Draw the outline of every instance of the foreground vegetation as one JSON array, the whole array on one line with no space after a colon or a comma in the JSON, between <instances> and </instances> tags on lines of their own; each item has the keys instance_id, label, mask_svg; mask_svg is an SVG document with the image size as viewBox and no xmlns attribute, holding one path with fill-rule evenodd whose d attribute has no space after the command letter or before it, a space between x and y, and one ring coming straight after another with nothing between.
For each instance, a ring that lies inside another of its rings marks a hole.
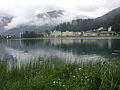
<instances>
[{"instance_id":1,"label":"foreground vegetation","mask_svg":"<svg viewBox=\"0 0 120 90\"><path fill-rule=\"evenodd\" d=\"M38 58L40 59L36 62L30 62L29 64L20 66L20 67L13 65L13 67L9 68L8 69L8 65L7 61L4 61L0 62L0 90L120 90L120 63L118 58L115 62L113 58L113 63L112 61L108 63L109 62L98 62L80 63L67 63L57 58L47 59L49 60L45 60L42 58Z\"/></svg>"}]
</instances>

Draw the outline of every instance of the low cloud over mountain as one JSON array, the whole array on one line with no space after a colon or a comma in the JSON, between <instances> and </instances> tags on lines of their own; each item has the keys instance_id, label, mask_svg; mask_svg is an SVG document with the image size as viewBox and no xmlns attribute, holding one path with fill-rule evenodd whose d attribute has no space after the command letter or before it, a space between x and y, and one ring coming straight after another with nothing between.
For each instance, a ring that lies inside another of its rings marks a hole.
<instances>
[{"instance_id":1,"label":"low cloud over mountain","mask_svg":"<svg viewBox=\"0 0 120 90\"><path fill-rule=\"evenodd\" d=\"M105 0L42 0L29 0L31 1L23 0L18 0L20 1L12 0L2 0L0 4L0 15L3 13L9 15L13 17L13 18L10 19L10 21L4 24L0 24L0 32L8 32L8 30L12 30L16 28L28 26L34 26L38 27L45 26L45 25L52 26L62 23L66 21L70 21L74 19L79 19L92 18L96 18L101 16L116 8L120 6L120 4L119 0L111 0L113 1ZM18 30L17 28L16 31Z\"/></svg>"}]
</instances>

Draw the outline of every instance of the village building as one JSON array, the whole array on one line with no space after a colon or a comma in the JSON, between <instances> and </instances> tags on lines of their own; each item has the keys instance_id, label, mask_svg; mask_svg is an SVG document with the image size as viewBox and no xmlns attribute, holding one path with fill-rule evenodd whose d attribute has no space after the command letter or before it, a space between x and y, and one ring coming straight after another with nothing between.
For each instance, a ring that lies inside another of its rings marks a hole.
<instances>
[{"instance_id":1,"label":"village building","mask_svg":"<svg viewBox=\"0 0 120 90\"><path fill-rule=\"evenodd\" d=\"M69 36L74 36L74 32L66 31L67 32L62 32L61 36L65 37L66 35L66 37Z\"/></svg>"},{"instance_id":2,"label":"village building","mask_svg":"<svg viewBox=\"0 0 120 90\"><path fill-rule=\"evenodd\" d=\"M12 37L9 35L6 36L7 39Z\"/></svg>"},{"instance_id":3,"label":"village building","mask_svg":"<svg viewBox=\"0 0 120 90\"><path fill-rule=\"evenodd\" d=\"M81 36L82 34L82 32L74 32L74 36Z\"/></svg>"},{"instance_id":4,"label":"village building","mask_svg":"<svg viewBox=\"0 0 120 90\"><path fill-rule=\"evenodd\" d=\"M83 36L97 36L99 34L97 32L93 31L87 31L83 33Z\"/></svg>"},{"instance_id":5,"label":"village building","mask_svg":"<svg viewBox=\"0 0 120 90\"><path fill-rule=\"evenodd\" d=\"M50 36L53 37L57 37L61 36L61 31L59 31L53 30L55 31L51 32Z\"/></svg>"},{"instance_id":6,"label":"village building","mask_svg":"<svg viewBox=\"0 0 120 90\"><path fill-rule=\"evenodd\" d=\"M103 36L104 35L108 36L112 36L116 34L116 32L114 31L101 31L100 30L99 35Z\"/></svg>"},{"instance_id":7,"label":"village building","mask_svg":"<svg viewBox=\"0 0 120 90\"><path fill-rule=\"evenodd\" d=\"M42 33L43 37L48 37L49 36L48 33L44 32Z\"/></svg>"},{"instance_id":8,"label":"village building","mask_svg":"<svg viewBox=\"0 0 120 90\"><path fill-rule=\"evenodd\" d=\"M111 26L109 27L108 28L109 33L111 30L112 32L112 26Z\"/></svg>"},{"instance_id":9,"label":"village building","mask_svg":"<svg viewBox=\"0 0 120 90\"><path fill-rule=\"evenodd\" d=\"M101 27L96 30L100 31L104 29L105 28Z\"/></svg>"},{"instance_id":10,"label":"village building","mask_svg":"<svg viewBox=\"0 0 120 90\"><path fill-rule=\"evenodd\" d=\"M111 26L109 27L107 28L109 29L104 29L98 32L98 35L104 36L102 35L111 36L116 35L116 32L114 31L112 31L112 26Z\"/></svg>"}]
</instances>

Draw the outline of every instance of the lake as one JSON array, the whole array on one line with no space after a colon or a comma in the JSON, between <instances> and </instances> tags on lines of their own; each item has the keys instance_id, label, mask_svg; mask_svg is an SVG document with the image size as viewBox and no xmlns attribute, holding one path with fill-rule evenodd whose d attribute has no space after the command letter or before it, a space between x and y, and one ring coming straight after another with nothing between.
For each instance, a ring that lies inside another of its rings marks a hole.
<instances>
[{"instance_id":1,"label":"lake","mask_svg":"<svg viewBox=\"0 0 120 90\"><path fill-rule=\"evenodd\" d=\"M56 57L60 58L64 60L73 61L80 61L84 62L92 60L92 61L101 60L106 60L113 57L116 57L120 58L120 39L113 39L109 38L105 39L101 38L82 38L78 39L70 38L61 38L63 39L57 38L53 38L49 39L15 39L1 40L0 43L0 58L2 59L4 58L13 63L14 59L18 61L17 62L18 64L22 63L26 63L29 61L39 57L47 58L52 57Z\"/></svg>"}]
</instances>

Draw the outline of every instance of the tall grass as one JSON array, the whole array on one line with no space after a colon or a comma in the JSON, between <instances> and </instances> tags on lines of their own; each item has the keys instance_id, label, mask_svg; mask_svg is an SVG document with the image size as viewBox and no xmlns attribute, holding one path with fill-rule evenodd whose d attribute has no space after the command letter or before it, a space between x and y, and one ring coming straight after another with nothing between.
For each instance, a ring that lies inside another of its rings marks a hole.
<instances>
[{"instance_id":1,"label":"tall grass","mask_svg":"<svg viewBox=\"0 0 120 90\"><path fill-rule=\"evenodd\" d=\"M120 90L120 64L119 59L114 62L102 62L104 63L98 62L80 63L66 63L61 60L57 58L47 59L49 60L44 60L43 58L39 58L37 62L31 62L28 64L24 65L20 67L14 66L13 68L9 70L8 68L7 61L4 62L0 62L0 90Z\"/></svg>"}]
</instances>

